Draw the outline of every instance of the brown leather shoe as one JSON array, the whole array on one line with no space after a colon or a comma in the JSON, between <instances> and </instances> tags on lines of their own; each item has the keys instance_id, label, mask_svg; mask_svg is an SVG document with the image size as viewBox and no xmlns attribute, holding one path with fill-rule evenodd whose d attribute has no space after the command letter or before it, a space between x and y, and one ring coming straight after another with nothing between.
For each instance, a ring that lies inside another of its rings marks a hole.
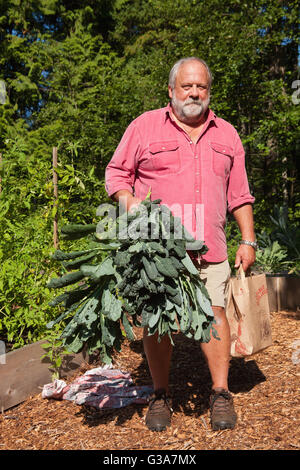
<instances>
[{"instance_id":1,"label":"brown leather shoe","mask_svg":"<svg viewBox=\"0 0 300 470\"><path fill-rule=\"evenodd\" d=\"M212 391L210 398L211 425L213 430L232 429L234 428L237 418L237 416L234 410L233 400L232 396L229 391L221 388L217 388Z\"/></svg>"},{"instance_id":2,"label":"brown leather shoe","mask_svg":"<svg viewBox=\"0 0 300 470\"><path fill-rule=\"evenodd\" d=\"M146 424L149 429L153 431L162 431L171 424L171 419L172 409L170 403L170 399L167 395L165 389L159 389L154 392L153 396L149 399L149 407L146 416Z\"/></svg>"}]
</instances>

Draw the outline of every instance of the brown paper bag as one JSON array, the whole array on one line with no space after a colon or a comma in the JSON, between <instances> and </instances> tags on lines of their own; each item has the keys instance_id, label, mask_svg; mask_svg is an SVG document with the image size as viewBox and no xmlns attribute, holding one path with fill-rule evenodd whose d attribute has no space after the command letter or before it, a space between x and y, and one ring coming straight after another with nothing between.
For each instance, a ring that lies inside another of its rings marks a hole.
<instances>
[{"instance_id":1,"label":"brown paper bag","mask_svg":"<svg viewBox=\"0 0 300 470\"><path fill-rule=\"evenodd\" d=\"M226 314L230 326L231 342L231 357L242 357L251 355L266 348L272 344L270 317L270 313L267 288L266 278L265 274L253 275L247 276L240 265L237 277L230 279L227 299Z\"/></svg>"}]
</instances>

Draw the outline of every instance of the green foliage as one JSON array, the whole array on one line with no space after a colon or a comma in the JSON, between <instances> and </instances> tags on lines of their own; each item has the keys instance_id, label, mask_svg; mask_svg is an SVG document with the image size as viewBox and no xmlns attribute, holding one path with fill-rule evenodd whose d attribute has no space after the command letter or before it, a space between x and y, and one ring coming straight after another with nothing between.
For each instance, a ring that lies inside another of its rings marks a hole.
<instances>
[{"instance_id":1,"label":"green foliage","mask_svg":"<svg viewBox=\"0 0 300 470\"><path fill-rule=\"evenodd\" d=\"M47 334L47 342L41 344L42 348L45 350L45 354L41 355L41 360L46 358L50 361L51 365L50 370L52 370L52 380L60 378L60 372L62 364L62 357L65 355L72 354L67 350L63 347L63 341L57 337L58 335L57 331L53 330L52 332Z\"/></svg>"},{"instance_id":2,"label":"green foliage","mask_svg":"<svg viewBox=\"0 0 300 470\"><path fill-rule=\"evenodd\" d=\"M1 271L0 278L0 304L1 308L0 319L0 336L16 347L41 339L45 333L47 320L52 318L53 313L46 303L50 300L50 291L45 286L45 278L54 269L49 260L51 241L47 235L44 222L38 216L27 219L28 226L27 230L20 224L9 222L6 229L2 230L0 246ZM6 249L10 246L10 252Z\"/></svg>"},{"instance_id":3,"label":"green foliage","mask_svg":"<svg viewBox=\"0 0 300 470\"><path fill-rule=\"evenodd\" d=\"M283 266L283 261L286 260L287 255L287 251L281 247L277 241L273 241L271 245L266 247L262 250L262 249L257 250L256 257L256 265L262 272L271 273L276 273L281 271Z\"/></svg>"},{"instance_id":4,"label":"green foliage","mask_svg":"<svg viewBox=\"0 0 300 470\"><path fill-rule=\"evenodd\" d=\"M262 249L257 252L257 265L263 270L270 272L287 271L290 273L299 274L300 256L300 230L298 220L300 219L294 218L290 219L287 206L278 206L276 205L273 210L273 214L269 216L272 224L268 231L264 231L258 236L259 244Z\"/></svg>"},{"instance_id":5,"label":"green foliage","mask_svg":"<svg viewBox=\"0 0 300 470\"><path fill-rule=\"evenodd\" d=\"M274 224L275 228L271 234L270 237L279 241L286 246L289 251L289 255L300 258L300 227L296 220L290 221L288 215L288 208L285 206L281 207L275 206L274 211L274 215L269 217Z\"/></svg>"},{"instance_id":6,"label":"green foliage","mask_svg":"<svg viewBox=\"0 0 300 470\"><path fill-rule=\"evenodd\" d=\"M39 151L47 149L37 147L34 152L30 152L33 142L20 138L7 140L7 150L3 154L3 163L1 168L2 190L0 197L0 257L1 263L0 272L0 338L10 343L13 349L40 339L47 335L46 323L53 318L54 311L47 305L51 298L50 290L46 286L46 280L58 269L50 259L54 250L53 243L53 217L58 209L60 226L70 218L82 223L89 217L95 217L93 206L100 204L104 192L103 183L96 178L92 169L87 173L76 171L72 165L58 169L59 193L57 208L53 205L52 160L51 151L46 159L39 158ZM61 246L70 247L74 242L61 239ZM95 195L98 194L99 201Z\"/></svg>"}]
</instances>

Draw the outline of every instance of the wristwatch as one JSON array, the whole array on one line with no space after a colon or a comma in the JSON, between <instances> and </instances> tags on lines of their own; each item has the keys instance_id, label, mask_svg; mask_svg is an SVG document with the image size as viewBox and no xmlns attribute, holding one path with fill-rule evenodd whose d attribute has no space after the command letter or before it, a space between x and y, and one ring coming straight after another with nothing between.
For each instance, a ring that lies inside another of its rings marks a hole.
<instances>
[{"instance_id":1,"label":"wristwatch","mask_svg":"<svg viewBox=\"0 0 300 470\"><path fill-rule=\"evenodd\" d=\"M245 240L241 240L240 244L243 244L251 246L255 249L255 252L258 248L258 246L257 241L251 241Z\"/></svg>"}]
</instances>

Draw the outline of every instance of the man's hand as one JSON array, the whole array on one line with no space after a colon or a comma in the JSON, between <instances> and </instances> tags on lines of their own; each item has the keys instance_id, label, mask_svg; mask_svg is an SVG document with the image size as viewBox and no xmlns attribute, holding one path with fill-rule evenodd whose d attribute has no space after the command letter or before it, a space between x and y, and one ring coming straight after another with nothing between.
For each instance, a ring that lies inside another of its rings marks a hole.
<instances>
[{"instance_id":1,"label":"man's hand","mask_svg":"<svg viewBox=\"0 0 300 470\"><path fill-rule=\"evenodd\" d=\"M142 201L142 200L136 197L132 197L132 198L127 204L127 211L130 212L134 210L134 209L138 207L138 206Z\"/></svg>"},{"instance_id":2,"label":"man's hand","mask_svg":"<svg viewBox=\"0 0 300 470\"><path fill-rule=\"evenodd\" d=\"M129 191L125 190L120 190L113 195L113 199L119 203L127 212L129 212L135 209L142 201L141 199L132 195Z\"/></svg>"},{"instance_id":3,"label":"man's hand","mask_svg":"<svg viewBox=\"0 0 300 470\"><path fill-rule=\"evenodd\" d=\"M249 267L254 264L256 257L255 250L252 246L241 244L238 249L236 254L235 263L235 268L239 268L239 267L242 262L242 267L245 273Z\"/></svg>"}]
</instances>

